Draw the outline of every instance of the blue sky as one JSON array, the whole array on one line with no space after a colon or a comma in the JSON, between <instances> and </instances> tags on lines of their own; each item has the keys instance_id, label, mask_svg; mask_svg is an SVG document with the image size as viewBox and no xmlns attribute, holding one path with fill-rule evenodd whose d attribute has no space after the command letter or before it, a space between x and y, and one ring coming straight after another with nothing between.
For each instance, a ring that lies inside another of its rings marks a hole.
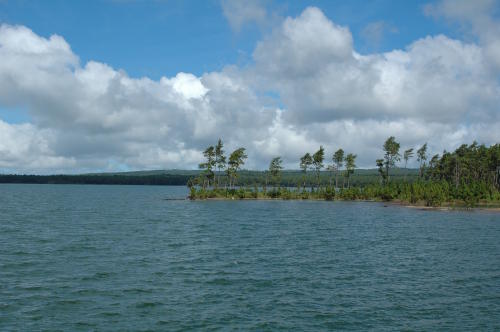
<instances>
[{"instance_id":1,"label":"blue sky","mask_svg":"<svg viewBox=\"0 0 500 332\"><path fill-rule=\"evenodd\" d=\"M500 0L354 1L268 1L264 0L148 1L119 0L83 1L24 1L0 0L0 172L63 173L171 168L196 168L206 147L223 138L227 151L242 146L247 147L249 158L246 168L265 169L272 157L281 156L287 168L297 168L298 157L323 145L328 155L340 147L358 155L358 167L371 168L380 155L383 142L390 135L396 136L404 149L429 143L430 154L439 153L476 140L487 145L500 142Z\"/></svg>"}]
</instances>

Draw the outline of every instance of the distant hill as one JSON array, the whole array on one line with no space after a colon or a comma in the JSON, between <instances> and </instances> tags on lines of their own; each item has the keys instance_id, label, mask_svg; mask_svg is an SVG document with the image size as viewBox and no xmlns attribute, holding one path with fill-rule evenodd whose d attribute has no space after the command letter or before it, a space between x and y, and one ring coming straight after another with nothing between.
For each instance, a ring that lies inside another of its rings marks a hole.
<instances>
[{"instance_id":1,"label":"distant hill","mask_svg":"<svg viewBox=\"0 0 500 332\"><path fill-rule=\"evenodd\" d=\"M196 176L202 171L198 170L186 170L172 169L170 170L151 170L137 171L117 172L95 173L89 173L81 174L79 175L92 176L147 176L170 175L179 175Z\"/></svg>"},{"instance_id":2,"label":"distant hill","mask_svg":"<svg viewBox=\"0 0 500 332\"><path fill-rule=\"evenodd\" d=\"M0 183L23 183L46 184L95 184L118 185L186 185L189 180L200 176L201 171L197 170L153 170L124 172L102 173L93 173L74 175L26 175L12 174L0 175ZM261 185L267 182L269 185L272 181L266 171L259 171L243 170L238 173L238 185ZM351 177L351 184L361 186L379 181L378 169L357 169ZM286 170L282 172L281 181L281 185L288 186L293 186L304 182L304 174L298 170ZM411 181L418 177L418 169L392 169L391 176L392 181L400 181L404 179ZM315 176L312 171L308 171L305 178L306 186L316 182ZM322 171L320 175L320 181L324 184L329 183L331 175L328 171ZM343 177L339 174L339 184L343 182Z\"/></svg>"}]
</instances>

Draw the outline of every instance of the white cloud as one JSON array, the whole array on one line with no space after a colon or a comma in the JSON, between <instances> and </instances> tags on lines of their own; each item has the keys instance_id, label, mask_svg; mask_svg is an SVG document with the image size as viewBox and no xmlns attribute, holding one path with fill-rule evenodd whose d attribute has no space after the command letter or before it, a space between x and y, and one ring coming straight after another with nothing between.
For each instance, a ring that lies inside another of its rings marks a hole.
<instances>
[{"instance_id":1,"label":"white cloud","mask_svg":"<svg viewBox=\"0 0 500 332\"><path fill-rule=\"evenodd\" d=\"M146 78L131 78L126 73L99 62L92 61L82 66L61 37L53 36L47 39L36 35L27 28L3 25L0 31L0 105L8 107L22 106L28 110L33 123L28 125L33 129L34 137L45 131L49 131L54 139L44 141L44 149L33 151L44 157L51 156L60 157L61 166L54 165L54 169L67 168L70 172L85 169L107 169L112 165L127 165L132 169L151 168L196 167L200 160L200 150L218 137L234 142L228 146L235 147L249 137L258 136L272 120L275 112L262 106L252 90L245 85L237 70L227 69L221 72L209 73L200 78L188 73L180 73L171 78L163 77L157 81ZM73 164L66 163L66 159L78 160ZM21 144L28 144L27 140L21 140ZM23 45L31 42L32 46Z\"/></svg>"},{"instance_id":2,"label":"white cloud","mask_svg":"<svg viewBox=\"0 0 500 332\"><path fill-rule=\"evenodd\" d=\"M8 124L0 119L0 168L12 172L39 172L43 173L49 171L54 172L76 166L75 158L67 157L57 156L51 148L51 144L55 138L53 134L50 130L40 130L30 124Z\"/></svg>"},{"instance_id":3,"label":"white cloud","mask_svg":"<svg viewBox=\"0 0 500 332\"><path fill-rule=\"evenodd\" d=\"M197 77L191 74L178 73L175 78L171 80L173 89L178 93L182 95L186 99L198 99L203 97L207 93L208 89L206 89Z\"/></svg>"},{"instance_id":4,"label":"white cloud","mask_svg":"<svg viewBox=\"0 0 500 332\"><path fill-rule=\"evenodd\" d=\"M282 76L286 75L283 79L298 79L304 76L311 76L324 69L324 64L331 61L346 61L352 58L352 37L350 32L347 28L336 25L327 19L319 9L314 7L308 7L298 18L287 18L279 28L270 36L259 42L254 53L254 58L264 75L273 76L277 75Z\"/></svg>"},{"instance_id":5,"label":"white cloud","mask_svg":"<svg viewBox=\"0 0 500 332\"><path fill-rule=\"evenodd\" d=\"M443 17L451 22L456 22L460 24L464 33L478 38L489 64L496 70L500 70L500 23L498 20L498 15L500 11L500 2L497 0L477 0L473 1L463 0L442 0L434 4L429 4L424 7L424 13L437 19Z\"/></svg>"},{"instance_id":6,"label":"white cloud","mask_svg":"<svg viewBox=\"0 0 500 332\"><path fill-rule=\"evenodd\" d=\"M316 8L307 8L298 18L288 18L280 29L257 46L254 56L256 63L256 74L260 76L260 81L267 82L269 89L278 91L287 108L285 119L298 123L323 122L346 118L356 119L375 118L381 119L396 118L417 118L421 119L458 122L471 111L483 121L497 117L497 112L491 108L500 98L497 76L490 73L482 47L474 44L469 44L443 36L428 37L415 41L404 50L396 50L381 54L360 55L353 49L351 34L347 28L334 25Z\"/></svg>"},{"instance_id":7,"label":"white cloud","mask_svg":"<svg viewBox=\"0 0 500 332\"><path fill-rule=\"evenodd\" d=\"M462 143L474 140L488 144L500 142L500 96L499 77L490 53L495 46L486 37L476 43L453 39L443 35L423 37L401 50L361 55L355 50L349 29L331 22L319 9L311 7L295 18L288 18L259 42L253 54L255 64L242 68L228 66L219 72L211 72L198 77L189 73L154 80L147 78L132 78L125 72L96 61L82 64L62 37L42 38L24 26L0 26L0 106L28 109L31 123L16 125L0 122L0 169L33 172L73 172L97 170L173 168L194 168L201 160L201 151L220 137L227 143L226 152L243 145L249 150L248 168L266 168L271 157L281 154L287 166L297 168L298 158L307 151L314 152L322 143L330 156L339 146L358 155L358 165L372 168L386 137L394 134L405 147L415 147L428 141L434 153L452 149Z\"/></svg>"}]
</instances>

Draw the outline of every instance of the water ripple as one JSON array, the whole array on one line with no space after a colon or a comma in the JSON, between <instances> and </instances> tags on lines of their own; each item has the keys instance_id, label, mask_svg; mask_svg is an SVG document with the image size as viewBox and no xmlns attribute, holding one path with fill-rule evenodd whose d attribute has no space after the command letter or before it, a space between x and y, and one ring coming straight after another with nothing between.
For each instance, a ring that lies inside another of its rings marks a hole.
<instances>
[{"instance_id":1,"label":"water ripple","mask_svg":"<svg viewBox=\"0 0 500 332\"><path fill-rule=\"evenodd\" d=\"M401 330L438 330L446 331L500 330L500 219L498 214L484 213L420 211L369 203L269 201L193 202L168 199L187 195L184 187L14 185L0 185L0 330L68 330L201 331L241 329L258 331Z\"/></svg>"}]
</instances>

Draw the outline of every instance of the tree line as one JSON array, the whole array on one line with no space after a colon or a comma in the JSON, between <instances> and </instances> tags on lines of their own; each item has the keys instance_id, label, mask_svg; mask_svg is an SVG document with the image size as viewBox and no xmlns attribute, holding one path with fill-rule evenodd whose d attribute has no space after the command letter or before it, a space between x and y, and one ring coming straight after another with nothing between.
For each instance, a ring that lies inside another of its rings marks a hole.
<instances>
[{"instance_id":1,"label":"tree line","mask_svg":"<svg viewBox=\"0 0 500 332\"><path fill-rule=\"evenodd\" d=\"M469 185L482 182L493 187L499 188L500 160L500 144L496 144L489 147L473 142L471 145L463 144L453 152L443 151L442 155L438 154L433 155L430 159L427 150L427 143L423 144L417 151L417 160L419 167L419 178L422 180L439 181L444 180L453 185L457 188L461 185ZM383 159L377 159L376 163L380 174L382 183L390 183L390 169L395 168L395 163L401 160L400 145L392 135L384 142L383 149L385 153ZM414 156L413 147L404 151L403 156L405 170L409 159Z\"/></svg>"},{"instance_id":2,"label":"tree line","mask_svg":"<svg viewBox=\"0 0 500 332\"><path fill-rule=\"evenodd\" d=\"M200 188L201 198L220 195L227 197L236 194L241 198L255 198L264 197L279 198L356 199L399 200L412 203L425 203L425 205L440 205L446 202L464 202L468 205L473 205L482 200L500 202L500 143L487 147L474 142L470 145L463 144L453 152L446 152L429 157L427 142L418 148L410 147L404 150L394 136L390 136L382 145L383 156L375 161L379 175L378 181L360 186L352 187L350 180L355 171L357 154L347 153L341 148L334 152L325 166L325 150L322 145L313 153L306 152L297 163L302 175L293 188L281 186L284 168L282 156L277 156L271 159L264 181L254 181L254 188L249 188L247 183L244 188L235 186L238 175L247 158L244 148L238 148L230 154L227 163L224 154L222 139L219 139L217 145L208 147L204 152L206 161L198 166L203 170L199 178L189 183L192 198L197 198L196 184ZM415 156L418 167L418 175L408 177L407 166ZM393 176L404 169L404 176L394 183ZM220 193L222 169L225 173L224 190ZM323 183L325 170L328 175L328 183ZM309 180L308 171L314 175L314 180ZM271 190L267 189L269 182L272 186ZM310 188L306 188L306 183L310 183ZM340 174L342 183L338 183ZM212 185L213 191L208 190Z\"/></svg>"},{"instance_id":3,"label":"tree line","mask_svg":"<svg viewBox=\"0 0 500 332\"><path fill-rule=\"evenodd\" d=\"M223 184L225 188L234 189L238 175L247 158L246 149L242 147L238 148L231 153L227 159L224 153L224 144L220 138L215 146L212 145L206 148L203 153L205 161L199 164L199 168L202 172L199 177L189 182L188 186L199 185L203 188L213 187L215 189L221 188L221 174L226 173L225 181ZM331 164L326 164L326 170L330 173L329 182L330 188L332 185L333 174L335 177L335 186L338 187L338 175L344 165L345 165L343 188L347 184L348 189L350 186L350 178L356 167L356 161L357 155L351 153L345 154L343 149L339 148L331 157ZM312 154L308 152L300 158L299 166L303 174L302 178L303 186L306 187L307 171L314 171L316 182L315 188L319 189L321 185L320 176L323 169L325 169L325 149L321 145L318 150ZM283 159L279 156L275 156L270 162L268 170L266 172L265 181L266 187L269 181L277 187L281 185L281 177L283 169Z\"/></svg>"},{"instance_id":4,"label":"tree line","mask_svg":"<svg viewBox=\"0 0 500 332\"><path fill-rule=\"evenodd\" d=\"M234 188L237 178L238 172L244 164L247 158L246 149L241 147L232 152L226 160L223 142L220 138L216 145L207 147L203 153L205 158L205 162L199 164L199 168L203 171L201 178L195 179L199 181L192 181L188 183L188 187L201 182L202 187L204 188L212 186L217 189L220 185L221 174L221 170L225 171L228 180L226 184L230 188ZM218 170L217 177L215 172L216 168Z\"/></svg>"},{"instance_id":5,"label":"tree line","mask_svg":"<svg viewBox=\"0 0 500 332\"><path fill-rule=\"evenodd\" d=\"M186 185L192 176L184 174L171 174L141 175L134 176L126 175L71 175L34 175L0 174L0 183L6 183L45 184L83 184L106 185Z\"/></svg>"}]
</instances>

